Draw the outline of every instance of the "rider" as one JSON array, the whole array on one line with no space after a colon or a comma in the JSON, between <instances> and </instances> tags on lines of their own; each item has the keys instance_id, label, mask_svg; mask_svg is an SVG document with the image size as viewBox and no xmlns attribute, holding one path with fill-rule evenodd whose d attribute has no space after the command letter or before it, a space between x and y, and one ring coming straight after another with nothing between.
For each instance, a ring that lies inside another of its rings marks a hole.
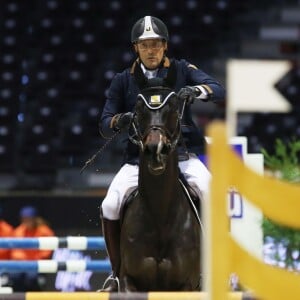
<instances>
[{"instance_id":1,"label":"rider","mask_svg":"<svg viewBox=\"0 0 300 300\"><path fill-rule=\"evenodd\" d=\"M107 99L101 117L100 127L104 136L108 137L117 131L128 129L131 121L135 104L139 91L133 75L135 67L139 64L147 78L165 77L171 62L175 61L177 72L177 78L174 90L181 99L186 99L190 103L196 100L220 102L225 98L224 88L214 79L184 59L178 60L174 59L170 60L166 55L169 37L168 30L165 24L158 18L151 16L145 16L137 21L134 25L131 32L131 41L137 58L131 67L116 75L113 79L110 86ZM138 185L138 147L128 141L125 153L124 164L116 175L111 183L101 207L101 215L103 232L113 272L112 278L119 277L120 255L120 208L127 192ZM183 139L185 146L185 156L179 155L179 166L188 183L198 191L200 195L208 190L208 186L211 175L207 169L195 155L203 151L204 138L192 121L189 105L185 109L182 125L188 125L182 129ZM117 287L116 281L112 280L110 286L104 291L115 291Z\"/></svg>"}]
</instances>

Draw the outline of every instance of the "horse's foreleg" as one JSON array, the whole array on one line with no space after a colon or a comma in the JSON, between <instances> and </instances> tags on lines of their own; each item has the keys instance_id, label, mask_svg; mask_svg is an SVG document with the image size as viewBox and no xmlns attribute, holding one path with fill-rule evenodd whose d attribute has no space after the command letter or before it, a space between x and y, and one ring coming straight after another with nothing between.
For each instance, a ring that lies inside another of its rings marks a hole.
<instances>
[{"instance_id":1,"label":"horse's foreleg","mask_svg":"<svg viewBox=\"0 0 300 300\"><path fill-rule=\"evenodd\" d=\"M162 260L158 265L158 285L159 285L161 289L166 289L170 284L172 277L177 276L176 274L171 274L172 266L172 262L168 259L162 259Z\"/></svg>"},{"instance_id":2,"label":"horse's foreleg","mask_svg":"<svg viewBox=\"0 0 300 300\"><path fill-rule=\"evenodd\" d=\"M123 280L123 284L124 284L123 288L121 288L122 291L127 292L136 292L138 291L136 286L134 285L133 281L130 277L130 276L125 275L127 276L124 276Z\"/></svg>"},{"instance_id":3,"label":"horse's foreleg","mask_svg":"<svg viewBox=\"0 0 300 300\"><path fill-rule=\"evenodd\" d=\"M135 264L135 267L133 267L127 272L122 276L121 290L127 292L141 291L154 290L157 285L157 264L156 260L152 257L148 257L143 259L141 263Z\"/></svg>"}]
</instances>

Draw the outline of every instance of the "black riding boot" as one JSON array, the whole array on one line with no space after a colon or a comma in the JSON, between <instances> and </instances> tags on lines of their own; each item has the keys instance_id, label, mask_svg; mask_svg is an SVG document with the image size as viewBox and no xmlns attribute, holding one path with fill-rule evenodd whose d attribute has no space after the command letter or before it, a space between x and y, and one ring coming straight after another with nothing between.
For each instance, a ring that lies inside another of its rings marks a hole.
<instances>
[{"instance_id":1,"label":"black riding boot","mask_svg":"<svg viewBox=\"0 0 300 300\"><path fill-rule=\"evenodd\" d=\"M102 229L104 237L106 244L107 252L111 263L112 269L112 276L106 280L103 287L100 291L109 292L117 292L119 288L119 282L118 282L120 266L120 222L119 220L109 220L102 217Z\"/></svg>"}]
</instances>

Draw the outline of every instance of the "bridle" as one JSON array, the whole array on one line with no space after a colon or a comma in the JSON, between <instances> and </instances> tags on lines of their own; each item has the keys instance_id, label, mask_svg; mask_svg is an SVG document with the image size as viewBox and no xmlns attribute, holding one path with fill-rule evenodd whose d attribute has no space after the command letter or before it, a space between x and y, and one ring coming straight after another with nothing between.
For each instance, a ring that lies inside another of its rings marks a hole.
<instances>
[{"instance_id":1,"label":"bridle","mask_svg":"<svg viewBox=\"0 0 300 300\"><path fill-rule=\"evenodd\" d=\"M129 139L133 144L138 145L142 152L146 148L144 143L146 138L150 132L156 130L160 132L164 136L168 139L166 145L172 152L174 150L177 144L180 137L181 131L181 121L184 108L185 105L183 105L181 113L177 113L176 127L174 131L172 132L164 126L158 125L152 125L147 128L143 134L140 129L141 127L139 124L137 116L137 110L134 111L133 119L131 125L133 133L129 134ZM148 109L153 110L157 110L163 107L171 96L176 95L176 93L172 91L165 98L162 103L156 106L151 106L146 99L143 94L138 94L138 98L141 98Z\"/></svg>"},{"instance_id":2,"label":"bridle","mask_svg":"<svg viewBox=\"0 0 300 300\"><path fill-rule=\"evenodd\" d=\"M184 100L181 111L178 115L177 119L176 128L172 134L167 128L160 126L150 126L144 134L140 131L140 127L138 123L136 110L135 110L132 123L131 122L131 127L133 130L132 134L129 133L129 140L134 144L139 146L142 152L145 148L144 142L146 137L151 130L159 130L163 136L167 137L168 142L166 146L172 151L174 150L180 138L181 134L181 122L186 103ZM96 158L100 155L113 140L119 135L121 131L116 131L97 152L89 159L85 163L80 172L81 173L90 165L95 162ZM162 107L172 95L176 95L175 92L170 92L164 100L162 104L155 108L150 106L143 95L139 93L138 97L141 97L148 108L153 109L158 109Z\"/></svg>"}]
</instances>

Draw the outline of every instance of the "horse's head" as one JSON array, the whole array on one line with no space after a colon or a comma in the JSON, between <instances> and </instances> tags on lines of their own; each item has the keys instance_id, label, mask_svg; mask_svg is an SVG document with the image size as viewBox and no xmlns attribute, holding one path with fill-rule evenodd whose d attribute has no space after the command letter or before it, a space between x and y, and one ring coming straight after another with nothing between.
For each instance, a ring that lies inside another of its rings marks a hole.
<instances>
[{"instance_id":1,"label":"horse's head","mask_svg":"<svg viewBox=\"0 0 300 300\"><path fill-rule=\"evenodd\" d=\"M163 79L159 78L147 79L141 71L138 76L142 75L143 85L140 85L141 91L137 99L135 114L133 125L135 129L136 137L135 141L137 141L143 154L147 157L148 167L150 172L155 175L158 175L163 173L165 169L168 156L176 147L180 133L180 118L178 97L172 89L173 82L176 78L172 72L176 73L175 66L171 67L167 77Z\"/></svg>"}]
</instances>

